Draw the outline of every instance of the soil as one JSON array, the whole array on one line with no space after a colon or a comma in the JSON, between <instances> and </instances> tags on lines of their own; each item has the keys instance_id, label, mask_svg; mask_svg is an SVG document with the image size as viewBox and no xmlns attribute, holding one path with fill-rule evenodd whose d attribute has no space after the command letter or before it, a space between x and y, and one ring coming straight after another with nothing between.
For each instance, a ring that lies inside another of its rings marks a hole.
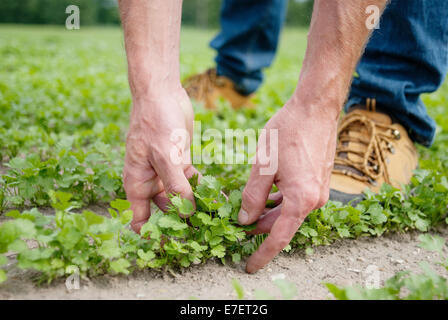
<instances>
[{"instance_id":1,"label":"soil","mask_svg":"<svg viewBox=\"0 0 448 320\"><path fill-rule=\"evenodd\" d=\"M235 299L236 295L232 287L232 279L237 278L245 290L246 299L254 299L254 290L263 289L278 298L282 298L272 279L283 278L296 284L298 291L297 299L330 299L331 295L322 283L329 282L340 285L365 284L372 270L377 268L379 277L381 283L399 271L408 270L415 272L420 272L419 263L427 260L439 273L447 275L445 271L433 262L439 259L438 254L419 249L419 233L411 232L404 234L391 234L376 238L367 237L356 240L340 240L328 246L315 247L313 255L306 255L302 249L292 253L283 253L276 258L266 267L254 275L249 275L244 272L244 263L224 265L218 261L212 261L173 273L149 270L134 273L129 276L103 276L88 280L81 280L79 289L68 290L63 279L49 285L37 286L32 282L33 272L20 270L10 265L9 279L0 286L0 299L175 299ZM448 239L448 227L432 232Z\"/></svg>"}]
</instances>

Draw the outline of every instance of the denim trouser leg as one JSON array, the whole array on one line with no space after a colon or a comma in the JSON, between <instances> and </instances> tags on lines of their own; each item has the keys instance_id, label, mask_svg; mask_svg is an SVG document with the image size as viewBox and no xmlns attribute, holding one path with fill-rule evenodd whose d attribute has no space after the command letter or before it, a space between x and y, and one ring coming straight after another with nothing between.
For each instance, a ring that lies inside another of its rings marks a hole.
<instances>
[{"instance_id":1,"label":"denim trouser leg","mask_svg":"<svg viewBox=\"0 0 448 320\"><path fill-rule=\"evenodd\" d=\"M271 65L274 58L282 25L284 20L287 7L287 0L224 0L221 11L221 31L210 43L211 47L217 50L217 73L228 77L234 81L238 91L244 94L249 94L257 90L263 79L262 69Z\"/></svg>"},{"instance_id":2,"label":"denim trouser leg","mask_svg":"<svg viewBox=\"0 0 448 320\"><path fill-rule=\"evenodd\" d=\"M436 123L430 118L419 96L423 93L436 91L445 78L448 65L448 0L392 0L386 9L380 22L380 28L375 30L368 44L365 52L357 68L358 77L354 79L346 109L354 104L363 103L366 98L375 98L379 108L388 113L405 127L414 141L426 146L431 145L434 139Z\"/></svg>"}]
</instances>

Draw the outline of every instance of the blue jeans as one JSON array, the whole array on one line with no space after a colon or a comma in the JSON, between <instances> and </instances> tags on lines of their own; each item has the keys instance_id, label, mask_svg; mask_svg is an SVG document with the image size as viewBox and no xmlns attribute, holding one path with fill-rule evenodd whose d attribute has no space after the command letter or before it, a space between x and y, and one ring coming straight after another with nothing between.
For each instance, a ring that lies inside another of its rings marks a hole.
<instances>
[{"instance_id":1,"label":"blue jeans","mask_svg":"<svg viewBox=\"0 0 448 320\"><path fill-rule=\"evenodd\" d=\"M430 118L420 97L422 93L433 92L439 88L445 78L448 67L448 0L392 0L382 16L379 29L375 30L357 67L358 77L354 78L345 110L355 104L364 103L366 98L375 98L379 110L387 113L406 128L414 141L429 147L434 139L436 126L434 121ZM284 20L287 4L287 0L224 0L221 15L221 32L211 41L211 46L217 50L217 72L232 79L241 93L249 94L257 90L263 80L262 69L270 66L275 55L282 24Z\"/></svg>"},{"instance_id":2,"label":"blue jeans","mask_svg":"<svg viewBox=\"0 0 448 320\"><path fill-rule=\"evenodd\" d=\"M211 47L217 50L217 55L215 60L217 64L217 73L228 77L234 81L238 91L244 94L249 94L257 90L263 79L262 69L270 66L275 56L280 33L287 9L287 0L223 0L221 12L221 31L210 43Z\"/></svg>"}]
</instances>

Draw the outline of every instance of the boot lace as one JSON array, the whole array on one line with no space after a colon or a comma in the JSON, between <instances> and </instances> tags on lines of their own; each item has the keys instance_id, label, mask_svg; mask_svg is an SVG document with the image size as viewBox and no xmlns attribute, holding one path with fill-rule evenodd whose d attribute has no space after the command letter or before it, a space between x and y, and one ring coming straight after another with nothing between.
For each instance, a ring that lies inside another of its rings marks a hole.
<instances>
[{"instance_id":1,"label":"boot lace","mask_svg":"<svg viewBox=\"0 0 448 320\"><path fill-rule=\"evenodd\" d=\"M338 130L338 140L333 172L349 176L361 181L369 183L376 186L376 181L380 176L384 177L386 183L390 184L390 181L387 166L388 160L386 155L396 153L392 141L400 139L400 132L390 125L378 123L367 117L357 112L351 112L345 117ZM367 99L366 108L370 111L375 111L376 100L372 99ZM351 141L364 147L356 149L350 146ZM366 130L367 134L354 135L349 132L365 132ZM351 154L356 156L349 156Z\"/></svg>"}]
</instances>

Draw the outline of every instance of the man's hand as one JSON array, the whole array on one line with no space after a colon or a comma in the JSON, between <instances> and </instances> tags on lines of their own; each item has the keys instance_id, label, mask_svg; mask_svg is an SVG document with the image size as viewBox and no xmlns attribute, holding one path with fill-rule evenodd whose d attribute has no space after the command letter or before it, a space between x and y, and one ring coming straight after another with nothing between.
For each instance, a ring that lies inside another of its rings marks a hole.
<instances>
[{"instance_id":1,"label":"man's hand","mask_svg":"<svg viewBox=\"0 0 448 320\"><path fill-rule=\"evenodd\" d=\"M168 203L167 194L176 193L194 202L192 191L187 179L198 172L190 165L190 143L192 135L193 113L190 101L180 82L179 59L179 50L182 0L150 0L146 1L136 0L119 0L119 4L128 63L129 82L133 100L133 106L127 139L125 163L123 175L125 191L134 213L132 227L137 233L150 216L150 201L153 200L163 211Z\"/></svg>"},{"instance_id":2,"label":"man's hand","mask_svg":"<svg viewBox=\"0 0 448 320\"><path fill-rule=\"evenodd\" d=\"M337 1L315 0L307 50L299 81L294 95L286 104L267 124L260 138L257 153L257 163L253 165L250 177L244 190L239 220L242 225L257 222L257 228L252 233L271 233L258 249L247 261L246 272L254 273L265 265L286 247L310 211L324 205L329 196L329 183L334 159L338 117L347 94L354 69L370 33L365 24L366 18L365 9L372 4L377 5L380 10L384 8L387 0L351 0ZM278 152L278 169L270 175L263 175L262 169L272 166L272 161L266 165L261 164L264 155ZM274 183L281 192L269 197L279 205L266 213L265 204ZM278 130L278 146L272 145L272 139L265 139L263 135L271 135L271 130Z\"/></svg>"},{"instance_id":3,"label":"man's hand","mask_svg":"<svg viewBox=\"0 0 448 320\"><path fill-rule=\"evenodd\" d=\"M128 199L131 203L134 214L131 226L137 233L150 216L150 200L154 201L163 211L168 203L167 194L175 193L195 203L190 185L187 179L199 172L191 165L190 156L190 137L192 136L193 112L190 101L184 90L180 90L169 94L161 94L159 98L155 96L150 99L141 101L135 101L132 112L130 126L127 138L125 163L123 172L124 186Z\"/></svg>"},{"instance_id":4,"label":"man's hand","mask_svg":"<svg viewBox=\"0 0 448 320\"><path fill-rule=\"evenodd\" d=\"M318 106L301 105L299 101L292 99L266 124L264 134L269 135L272 130L278 130L278 147L272 145L272 139L266 139L269 152L275 152L278 148L278 169L273 175L265 175L259 174L264 166L258 162L253 165L250 177L243 193L242 207L239 216L240 223L245 224L257 223L257 228L251 233L271 233L254 254L248 260L246 270L250 273L255 272L266 264L287 246L309 212L324 205L328 199L330 177L334 158L336 139L337 121L334 114L322 112L326 107L322 105ZM265 213L265 204L274 182L278 188L280 192L275 196L277 203L282 203Z\"/></svg>"}]
</instances>

